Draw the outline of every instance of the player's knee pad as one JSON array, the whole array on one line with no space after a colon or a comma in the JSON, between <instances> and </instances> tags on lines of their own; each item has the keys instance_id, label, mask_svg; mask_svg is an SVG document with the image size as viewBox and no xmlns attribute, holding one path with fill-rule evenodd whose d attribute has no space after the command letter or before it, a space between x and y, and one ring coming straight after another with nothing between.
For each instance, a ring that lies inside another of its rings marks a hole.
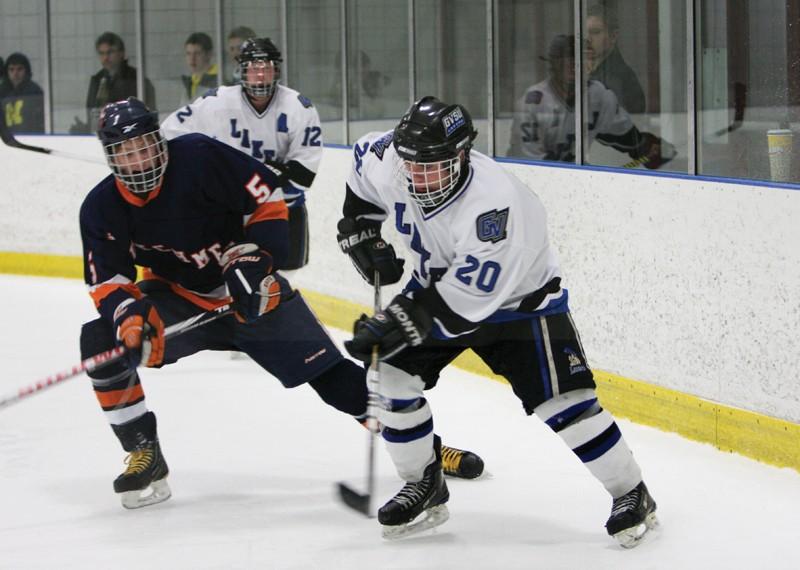
<instances>
[{"instance_id":1,"label":"player's knee pad","mask_svg":"<svg viewBox=\"0 0 800 570\"><path fill-rule=\"evenodd\" d=\"M580 389L561 394L544 402L534 409L534 413L552 429L557 433L588 418L599 414L602 410L598 402L594 389Z\"/></svg>"},{"instance_id":2,"label":"player's knee pad","mask_svg":"<svg viewBox=\"0 0 800 570\"><path fill-rule=\"evenodd\" d=\"M345 413L355 416L363 416L367 410L367 392L364 369L350 360L345 359L316 378L308 382L309 384L327 404Z\"/></svg>"},{"instance_id":3,"label":"player's knee pad","mask_svg":"<svg viewBox=\"0 0 800 570\"><path fill-rule=\"evenodd\" d=\"M83 360L109 350L116 346L116 341L112 325L102 318L98 318L83 325L81 330L80 341L81 358ZM96 369L87 373L95 385L102 385L115 382L132 373L132 372L121 360Z\"/></svg>"}]
</instances>

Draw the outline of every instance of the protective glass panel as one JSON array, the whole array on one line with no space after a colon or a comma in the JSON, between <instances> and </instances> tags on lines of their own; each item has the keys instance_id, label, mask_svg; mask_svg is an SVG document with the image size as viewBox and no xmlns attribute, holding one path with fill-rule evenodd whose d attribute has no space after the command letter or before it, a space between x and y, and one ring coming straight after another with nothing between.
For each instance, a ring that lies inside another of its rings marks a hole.
<instances>
[{"instance_id":1,"label":"protective glass panel","mask_svg":"<svg viewBox=\"0 0 800 570\"><path fill-rule=\"evenodd\" d=\"M584 86L584 122L583 127L584 163L627 168L687 172L688 167L687 84L686 61L687 29L685 3L668 0L645 2L638 0L605 0L587 4L584 14L584 55L587 74Z\"/></svg>"},{"instance_id":2,"label":"protective glass panel","mask_svg":"<svg viewBox=\"0 0 800 570\"><path fill-rule=\"evenodd\" d=\"M351 143L367 132L388 130L393 128L410 104L408 42L408 3L394 0L348 0L348 74L349 134Z\"/></svg>"},{"instance_id":3,"label":"protective glass panel","mask_svg":"<svg viewBox=\"0 0 800 570\"><path fill-rule=\"evenodd\" d=\"M230 85L239 81L235 76L237 65L235 59L241 42L250 37L267 37L271 39L283 54L285 42L281 34L281 13L279 0L226 0L223 4L223 22L224 44L223 71L223 84ZM285 75L282 83L286 84Z\"/></svg>"},{"instance_id":4,"label":"protective glass panel","mask_svg":"<svg viewBox=\"0 0 800 570\"><path fill-rule=\"evenodd\" d=\"M500 0L497 4L497 20L495 74L495 155L538 160L574 161L574 116L553 74L555 62L547 55L573 34L573 0Z\"/></svg>"},{"instance_id":5,"label":"protective glass panel","mask_svg":"<svg viewBox=\"0 0 800 570\"><path fill-rule=\"evenodd\" d=\"M211 88L217 87L219 71L216 55L217 49L216 43L215 4L212 0L200 0L190 3L173 0L163 0L159 3L147 2L144 11L144 36L146 74L154 87L157 98L157 109L162 120L176 109L191 102Z\"/></svg>"},{"instance_id":6,"label":"protective glass panel","mask_svg":"<svg viewBox=\"0 0 800 570\"><path fill-rule=\"evenodd\" d=\"M287 84L311 100L317 109L321 119L324 139L326 143L343 143L342 115L343 95L341 80L341 44L342 22L339 2L327 0L293 0L287 3L288 36L290 40L284 56L289 74L284 74Z\"/></svg>"},{"instance_id":7,"label":"protective glass panel","mask_svg":"<svg viewBox=\"0 0 800 570\"><path fill-rule=\"evenodd\" d=\"M800 182L800 159L797 139L800 135L800 37L797 30L800 25L800 0L703 0L700 11L700 32L698 40L698 173L710 175L767 180L779 182Z\"/></svg>"},{"instance_id":8,"label":"protective glass panel","mask_svg":"<svg viewBox=\"0 0 800 570\"><path fill-rule=\"evenodd\" d=\"M71 2L51 2L51 38L52 60L51 69L53 96L53 131L57 133L87 134L95 132L99 110L107 103L137 95L136 84L136 70L135 2L131 0L116 0L99 4L90 0L78 0Z\"/></svg>"},{"instance_id":9,"label":"protective glass panel","mask_svg":"<svg viewBox=\"0 0 800 570\"><path fill-rule=\"evenodd\" d=\"M487 21L486 2L470 0L442 0L438 2L416 2L415 14L416 46L416 99L426 95L433 95L446 102L462 104L470 113L478 133L474 148L481 152L486 152L488 127L487 120L488 111L487 44Z\"/></svg>"}]
</instances>

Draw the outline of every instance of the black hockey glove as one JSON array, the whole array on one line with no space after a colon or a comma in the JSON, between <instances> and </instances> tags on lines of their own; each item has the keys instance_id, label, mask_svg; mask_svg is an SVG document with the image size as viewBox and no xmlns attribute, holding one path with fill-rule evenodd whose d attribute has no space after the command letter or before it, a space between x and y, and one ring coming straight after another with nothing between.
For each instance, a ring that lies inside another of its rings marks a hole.
<instances>
[{"instance_id":1,"label":"black hockey glove","mask_svg":"<svg viewBox=\"0 0 800 570\"><path fill-rule=\"evenodd\" d=\"M381 286L396 283L401 279L403 274L404 260L397 257L393 247L381 238L379 224L361 223L352 218L342 218L337 225L338 233L337 238L342 252L348 255L359 273L369 284L374 285L374 272L378 271L380 275Z\"/></svg>"},{"instance_id":2,"label":"black hockey glove","mask_svg":"<svg viewBox=\"0 0 800 570\"><path fill-rule=\"evenodd\" d=\"M353 339L345 342L345 347L349 354L358 359L368 363L371 359L372 346L378 345L378 358L382 361L390 358L407 347L419 346L429 334L433 325L432 319L424 309L403 295L397 295L385 309L370 317L363 315L355 322Z\"/></svg>"},{"instance_id":3,"label":"black hockey glove","mask_svg":"<svg viewBox=\"0 0 800 570\"><path fill-rule=\"evenodd\" d=\"M277 160L265 158L264 163L278 178L278 182L282 189L287 207L291 209L300 206L305 203L305 191L295 187L291 182L289 169L286 164Z\"/></svg>"},{"instance_id":4,"label":"black hockey glove","mask_svg":"<svg viewBox=\"0 0 800 570\"><path fill-rule=\"evenodd\" d=\"M233 308L238 319L243 322L253 322L262 315L273 310L279 305L281 298L281 283L277 275L272 273L272 257L253 243L236 244L224 252L222 257L223 269L223 275L233 302Z\"/></svg>"},{"instance_id":5,"label":"black hockey glove","mask_svg":"<svg viewBox=\"0 0 800 570\"><path fill-rule=\"evenodd\" d=\"M644 158L643 165L649 169L657 169L669 162L677 155L676 149L671 143L648 132L641 133L640 143L637 149L634 153L629 153L632 158Z\"/></svg>"}]
</instances>

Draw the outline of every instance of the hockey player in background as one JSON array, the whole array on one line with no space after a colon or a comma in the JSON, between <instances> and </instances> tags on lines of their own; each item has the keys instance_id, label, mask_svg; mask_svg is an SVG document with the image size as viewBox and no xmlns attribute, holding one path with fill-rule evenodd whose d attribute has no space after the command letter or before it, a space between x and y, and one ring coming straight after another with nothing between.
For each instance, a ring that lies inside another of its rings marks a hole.
<instances>
[{"instance_id":1,"label":"hockey player in background","mask_svg":"<svg viewBox=\"0 0 800 570\"><path fill-rule=\"evenodd\" d=\"M554 161L575 162L575 73L574 36L560 35L553 39L548 49L548 78L529 88L518 102L512 125L510 146L508 156ZM628 113L619 103L617 96L599 81L589 80L586 85L587 109L586 126L587 150L594 140L627 154L637 162L649 169L658 169L675 157L676 151L672 144L650 133L639 131L633 123Z\"/></svg>"},{"instance_id":2,"label":"hockey player in background","mask_svg":"<svg viewBox=\"0 0 800 570\"><path fill-rule=\"evenodd\" d=\"M287 253L287 208L281 191L281 172L202 134L190 134L167 142L161 135L157 115L134 97L105 106L97 130L112 172L88 194L80 210L80 227L83 244L85 281L101 317L83 325L80 342L83 359L122 344L127 350L128 359L90 372L95 394L123 449L129 453L127 468L113 483L126 508L136 508L163 501L171 495L166 480L168 468L160 447L154 413L148 410L136 366L159 367L203 350L237 350L245 353L288 388L309 384L327 404L358 419L367 412L367 394L364 368L343 357L298 292L275 270L283 266ZM164 342L164 327L232 301L234 313ZM450 465L455 476L476 476L483 467L481 460L472 453L450 450L463 463ZM144 267L144 279L136 283L136 265Z\"/></svg>"},{"instance_id":3,"label":"hockey player in background","mask_svg":"<svg viewBox=\"0 0 800 570\"><path fill-rule=\"evenodd\" d=\"M432 413L423 391L436 385L441 370L469 347L496 373L506 378L528 414L535 414L563 439L612 497L612 511L605 528L625 547L632 547L656 524L655 505L643 481L641 471L610 413L598 404L594 380L568 308L567 290L561 287L561 271L547 235L545 213L538 196L488 156L470 150L476 134L467 110L427 96L412 105L393 132L368 134L355 143L355 164L348 178L342 219L338 225L340 245L363 275L386 270L399 261L381 246L380 224L388 219L401 236L414 260L413 277L404 290L376 315L356 321L353 339L344 344L354 357L367 361L373 345L378 345L382 366L378 391L387 408L379 413L385 443L405 486L379 510L378 517L387 538L400 537L447 521L448 489L441 472L440 452L432 434Z\"/></svg>"},{"instance_id":4,"label":"hockey player in background","mask_svg":"<svg viewBox=\"0 0 800 570\"><path fill-rule=\"evenodd\" d=\"M298 269L308 262L308 224L304 193L312 184L322 156L322 138L319 115L309 100L294 90L279 84L282 58L279 50L269 38L250 38L242 43L238 58L240 84L212 89L190 104L175 111L161 125L167 140L192 132L198 132L220 140L280 171L280 182L284 189L284 198L289 208L289 251L284 269Z\"/></svg>"}]
</instances>

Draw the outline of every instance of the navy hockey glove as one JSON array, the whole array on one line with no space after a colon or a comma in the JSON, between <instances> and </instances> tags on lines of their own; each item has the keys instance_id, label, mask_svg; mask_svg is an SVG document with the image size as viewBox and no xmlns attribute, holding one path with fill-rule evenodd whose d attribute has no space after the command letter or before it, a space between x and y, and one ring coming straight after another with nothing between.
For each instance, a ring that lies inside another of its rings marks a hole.
<instances>
[{"instance_id":1,"label":"navy hockey glove","mask_svg":"<svg viewBox=\"0 0 800 570\"><path fill-rule=\"evenodd\" d=\"M253 322L262 315L273 310L279 305L281 297L281 284L277 276L272 273L272 257L253 243L236 244L224 252L221 260L223 264L223 275L233 302L233 308L238 319L243 322Z\"/></svg>"},{"instance_id":2,"label":"navy hockey glove","mask_svg":"<svg viewBox=\"0 0 800 570\"><path fill-rule=\"evenodd\" d=\"M358 359L368 363L371 359L372 346L378 345L378 358L382 361L390 358L407 347L419 346L429 334L433 325L432 319L424 309L403 295L397 295L386 308L369 318L365 315L355 322L353 339L345 342L345 347L349 354Z\"/></svg>"},{"instance_id":3,"label":"navy hockey glove","mask_svg":"<svg viewBox=\"0 0 800 570\"><path fill-rule=\"evenodd\" d=\"M165 346L164 331L164 324L155 306L147 298L137 300L127 301L120 304L114 312L114 328L118 345L126 347L126 358L131 369L141 365L152 367L160 366L163 362Z\"/></svg>"},{"instance_id":4,"label":"navy hockey glove","mask_svg":"<svg viewBox=\"0 0 800 570\"><path fill-rule=\"evenodd\" d=\"M402 278L405 261L397 257L393 247L382 239L379 225L372 223L360 223L352 218L342 218L337 225L338 233L337 237L341 250L349 256L353 264L359 273L369 284L374 285L374 272L379 271L381 286L396 283Z\"/></svg>"}]
</instances>

